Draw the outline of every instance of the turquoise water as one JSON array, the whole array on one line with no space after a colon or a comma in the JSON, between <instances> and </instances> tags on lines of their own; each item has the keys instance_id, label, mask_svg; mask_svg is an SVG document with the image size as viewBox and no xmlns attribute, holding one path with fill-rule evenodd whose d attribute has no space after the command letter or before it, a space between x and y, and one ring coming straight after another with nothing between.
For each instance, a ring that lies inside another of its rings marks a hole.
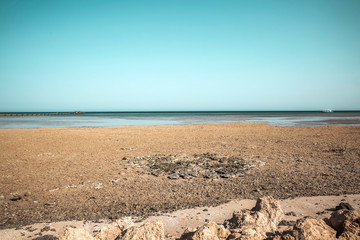
<instances>
[{"instance_id":1,"label":"turquoise water","mask_svg":"<svg viewBox=\"0 0 360 240\"><path fill-rule=\"evenodd\" d=\"M360 126L360 111L344 111L340 112L326 113L319 111L239 111L223 112L215 111L213 112L87 112L86 114L74 115L46 115L24 116L0 116L0 128L44 128L67 127L95 127L118 126L147 125L168 125L191 124L214 123L247 122L266 122L267 124L281 126L316 126L339 125L343 125Z\"/></svg>"}]
</instances>

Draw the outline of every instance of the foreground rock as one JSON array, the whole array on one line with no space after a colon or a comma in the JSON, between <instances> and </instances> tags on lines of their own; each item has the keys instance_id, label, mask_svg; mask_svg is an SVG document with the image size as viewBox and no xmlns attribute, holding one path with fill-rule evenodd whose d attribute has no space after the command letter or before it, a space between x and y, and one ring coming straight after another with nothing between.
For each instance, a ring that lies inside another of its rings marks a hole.
<instances>
[{"instance_id":1,"label":"foreground rock","mask_svg":"<svg viewBox=\"0 0 360 240\"><path fill-rule=\"evenodd\" d=\"M119 234L119 237L115 239L120 240L162 240L165 238L163 222L161 221L155 221L157 222L152 222L146 223L140 226L134 226L128 229L124 232L123 232L121 237Z\"/></svg>"},{"instance_id":2,"label":"foreground rock","mask_svg":"<svg viewBox=\"0 0 360 240\"><path fill-rule=\"evenodd\" d=\"M134 226L134 224L131 220L131 218L123 218L125 219L120 219L111 224L102 228L100 232L94 237L84 229L67 228L64 232L60 237L59 240L164 240L165 236L163 223L160 221L153 222L149 222L139 226Z\"/></svg>"},{"instance_id":3,"label":"foreground rock","mask_svg":"<svg viewBox=\"0 0 360 240\"><path fill-rule=\"evenodd\" d=\"M275 237L274 240L333 240L337 239L344 240L360 240L360 213L354 210L343 209L332 213L330 219L324 219L326 220L307 218L298 220L292 231L285 232L280 236Z\"/></svg>"},{"instance_id":4,"label":"foreground rock","mask_svg":"<svg viewBox=\"0 0 360 240\"><path fill-rule=\"evenodd\" d=\"M226 240L230 234L229 230L225 229L223 225L217 225L217 224L213 222L209 222L209 223L202 226L197 229L193 230L189 229L185 230L184 234L182 235L180 239L183 240Z\"/></svg>"},{"instance_id":5,"label":"foreground rock","mask_svg":"<svg viewBox=\"0 0 360 240\"><path fill-rule=\"evenodd\" d=\"M330 219L325 219L303 218L298 220L291 231L284 232L277 236L278 225L282 221L284 214L278 201L271 197L263 197L258 200L255 207L251 210L243 210L238 212L234 212L232 218L224 222L226 229L221 225L211 222L196 229L187 229L180 238L182 240L226 240L261 240L265 239L282 240L334 240L338 239L345 240L360 240L360 213L352 210L343 209L333 213Z\"/></svg>"},{"instance_id":6,"label":"foreground rock","mask_svg":"<svg viewBox=\"0 0 360 240\"><path fill-rule=\"evenodd\" d=\"M298 220L291 230L281 233L277 232L279 223L284 219L284 213L280 206L279 201L271 197L261 197L257 202L253 209L234 212L232 218L225 221L223 225L211 222L193 229L187 228L178 240L261 240L265 239L282 240L360 240L360 213L354 210L342 209L333 213L329 219L318 219L307 217ZM165 234L164 227L162 221L148 222L135 227L130 218L122 218L102 228L100 232L94 237L83 229L79 229L69 228L60 236L59 240L160 240L165 240Z\"/></svg>"},{"instance_id":7,"label":"foreground rock","mask_svg":"<svg viewBox=\"0 0 360 240\"><path fill-rule=\"evenodd\" d=\"M263 197L258 200L255 207L251 210L243 210L239 212L234 212L233 217L229 220L225 222L226 226L231 229L232 233L231 238L240 239L263 239L267 237L266 233L276 231L279 223L280 223L284 216L284 212L282 210L278 201L271 197Z\"/></svg>"},{"instance_id":8,"label":"foreground rock","mask_svg":"<svg viewBox=\"0 0 360 240\"><path fill-rule=\"evenodd\" d=\"M305 218L307 219L300 219L297 223L293 228L293 231L288 232L290 233L285 233L282 237L274 238L276 239L291 240L289 239L303 240L301 239L308 240L318 240L322 239L331 240L335 240L336 238L336 231L333 229L322 220L309 218Z\"/></svg>"},{"instance_id":9,"label":"foreground rock","mask_svg":"<svg viewBox=\"0 0 360 240\"><path fill-rule=\"evenodd\" d=\"M343 209L333 213L332 214L329 220L329 224L337 231L337 236L339 236L339 239L360 239L360 213L356 211L352 210Z\"/></svg>"},{"instance_id":10,"label":"foreground rock","mask_svg":"<svg viewBox=\"0 0 360 240\"><path fill-rule=\"evenodd\" d=\"M101 229L101 231L96 235L95 239L98 240L113 240L117 238L120 235L127 229L133 226L134 224L129 216L128 218L126 218L120 219L105 227Z\"/></svg>"},{"instance_id":11,"label":"foreground rock","mask_svg":"<svg viewBox=\"0 0 360 240\"><path fill-rule=\"evenodd\" d=\"M64 232L59 238L59 240L95 240L95 239L90 233L83 229L66 228Z\"/></svg>"},{"instance_id":12,"label":"foreground rock","mask_svg":"<svg viewBox=\"0 0 360 240\"><path fill-rule=\"evenodd\" d=\"M251 210L243 210L239 212L234 212L232 218L224 222L227 229L225 229L223 225L218 225L214 222L210 222L196 229L186 229L180 239L185 240L214 240L237 239L249 240L262 239L267 238L266 233L269 232L276 231L278 225L284 216L283 212L278 201L271 197L263 197L258 200L255 207Z\"/></svg>"}]
</instances>

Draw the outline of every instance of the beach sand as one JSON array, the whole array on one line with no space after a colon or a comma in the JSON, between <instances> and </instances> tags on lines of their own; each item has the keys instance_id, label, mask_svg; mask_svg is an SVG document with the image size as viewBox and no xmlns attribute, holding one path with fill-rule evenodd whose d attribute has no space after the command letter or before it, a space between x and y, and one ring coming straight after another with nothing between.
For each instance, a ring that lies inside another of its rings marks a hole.
<instances>
[{"instance_id":1,"label":"beach sand","mask_svg":"<svg viewBox=\"0 0 360 240\"><path fill-rule=\"evenodd\" d=\"M166 239L174 239L179 238L186 228L195 228L205 224L211 221L220 224L232 217L234 211L239 211L245 209L250 209L254 207L256 200L243 199L241 200L234 200L227 203L221 204L215 207L197 207L189 209L179 210L169 213L159 214L154 216L150 216L144 219L140 217L133 217L132 220L135 221L135 225L140 225L147 222L151 222L159 220L163 222ZM329 218L335 207L340 203L349 203L355 210L360 211L360 194L355 195L324 196L306 197L300 197L293 199L280 200L280 205L285 214L284 221L292 222L305 217L309 217L317 219L322 219ZM0 239L5 240L33 239L40 240L49 239L47 240L56 239L62 235L66 228L72 228L83 229L95 236L103 228L110 224L112 221L108 219L102 219L97 221L75 221L77 220L55 222L39 223L0 230ZM293 227L286 224L279 226L279 231L284 231L291 230Z\"/></svg>"},{"instance_id":2,"label":"beach sand","mask_svg":"<svg viewBox=\"0 0 360 240\"><path fill-rule=\"evenodd\" d=\"M208 206L214 206L234 200L249 199L270 195L280 199L300 197L360 194L360 127L342 126L310 127L288 127L270 126L263 123L230 123L228 124L210 124L163 126L136 126L92 128L5 129L0 129L0 225L2 229L36 223L72 220L86 220L115 219L125 216L148 216L181 209ZM235 160L244 163L245 169L240 176L223 178L197 176L187 179L180 178L172 180L168 178L169 172L162 176L153 175L144 161L165 158L165 161L178 158L180 165L189 160L210 161Z\"/></svg>"}]
</instances>

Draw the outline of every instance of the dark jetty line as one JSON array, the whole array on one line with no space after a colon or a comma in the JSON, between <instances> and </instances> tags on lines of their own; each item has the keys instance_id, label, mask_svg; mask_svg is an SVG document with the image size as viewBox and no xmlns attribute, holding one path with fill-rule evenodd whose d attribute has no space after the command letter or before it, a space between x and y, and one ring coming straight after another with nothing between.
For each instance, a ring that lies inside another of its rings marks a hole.
<instances>
[{"instance_id":1,"label":"dark jetty line","mask_svg":"<svg viewBox=\"0 0 360 240\"><path fill-rule=\"evenodd\" d=\"M0 113L0 116L32 116L49 115L72 115L81 114L85 114L85 112L77 111L75 112L49 112L31 113Z\"/></svg>"}]
</instances>

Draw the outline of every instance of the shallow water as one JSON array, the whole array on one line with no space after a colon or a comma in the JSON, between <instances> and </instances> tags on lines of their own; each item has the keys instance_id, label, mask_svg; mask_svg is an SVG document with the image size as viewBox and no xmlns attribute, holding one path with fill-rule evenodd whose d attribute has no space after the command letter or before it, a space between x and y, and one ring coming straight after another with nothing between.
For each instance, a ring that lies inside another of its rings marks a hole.
<instances>
[{"instance_id":1,"label":"shallow water","mask_svg":"<svg viewBox=\"0 0 360 240\"><path fill-rule=\"evenodd\" d=\"M8 116L0 115L0 128L44 128L67 127L98 127L121 126L144 125L168 125L191 124L214 123L247 122L266 122L271 125L282 126L318 126L339 125L360 126L360 111L354 111L350 112L335 112L331 113L315 112L92 112L84 114L75 115L42 115Z\"/></svg>"}]
</instances>

